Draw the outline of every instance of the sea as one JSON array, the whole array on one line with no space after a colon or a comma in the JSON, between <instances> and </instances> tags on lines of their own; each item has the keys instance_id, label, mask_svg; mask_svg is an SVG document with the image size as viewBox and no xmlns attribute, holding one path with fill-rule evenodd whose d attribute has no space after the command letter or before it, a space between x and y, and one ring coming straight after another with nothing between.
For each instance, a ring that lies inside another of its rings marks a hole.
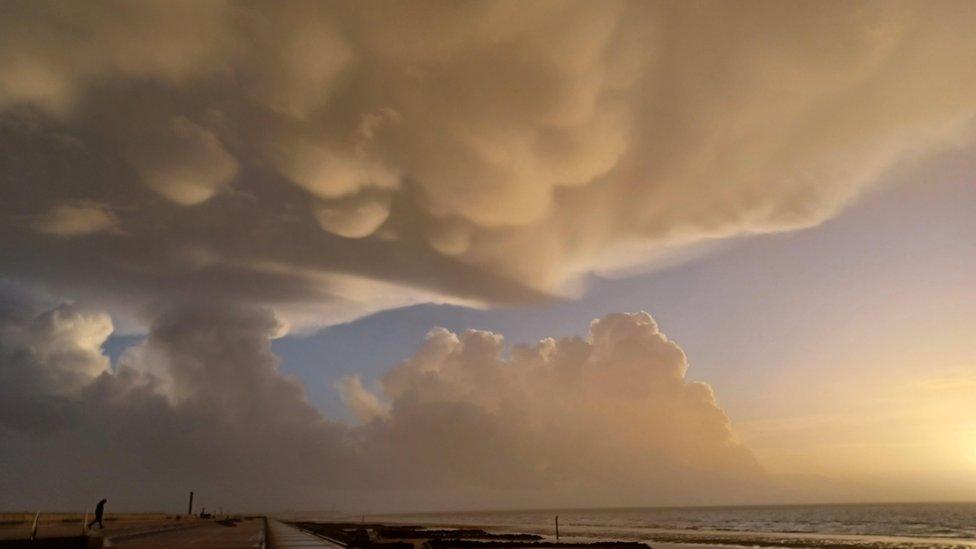
<instances>
[{"instance_id":1,"label":"sea","mask_svg":"<svg viewBox=\"0 0 976 549\"><path fill-rule=\"evenodd\" d=\"M766 547L777 548L814 547L833 549L846 548L976 548L976 502L970 503L906 503L711 507L696 507L450 512L388 515L375 518L390 522L419 523L428 526L480 526L492 531L538 533L554 540L557 515L561 541L623 540L644 542L659 549L694 548Z\"/></svg>"}]
</instances>

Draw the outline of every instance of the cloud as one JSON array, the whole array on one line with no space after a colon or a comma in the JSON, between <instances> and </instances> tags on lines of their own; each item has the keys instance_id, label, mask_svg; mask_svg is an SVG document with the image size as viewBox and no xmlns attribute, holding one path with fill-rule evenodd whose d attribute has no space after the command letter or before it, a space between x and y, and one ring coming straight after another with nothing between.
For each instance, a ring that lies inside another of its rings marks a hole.
<instances>
[{"instance_id":1,"label":"cloud","mask_svg":"<svg viewBox=\"0 0 976 549\"><path fill-rule=\"evenodd\" d=\"M234 307L202 308L187 306L160 314L141 350L111 371L107 359L98 349L112 329L104 315L87 315L62 306L49 312L24 310L18 314L29 319L30 333L21 337L21 320L5 314L0 352L0 430L5 440L0 456L4 465L0 480L5 508L81 508L94 493L108 493L119 509L171 508L172 501L196 486L209 502L263 509L286 504L292 490L300 500L310 492L300 485L311 477L320 486L332 486L336 471L352 471L348 457L343 457L344 428L320 417L306 401L300 383L279 373L268 346L278 326L268 311ZM150 363L134 364L146 355L153 357ZM72 383L53 383L57 378L70 378Z\"/></svg>"},{"instance_id":2,"label":"cloud","mask_svg":"<svg viewBox=\"0 0 976 549\"><path fill-rule=\"evenodd\" d=\"M685 379L686 358L646 314L608 316L594 323L588 337L545 341L509 352L496 333L433 331L418 354L390 371L374 394L356 377L342 381L339 389L360 425L346 426L323 417L306 402L301 385L279 372L268 342L285 330L339 322L378 309L421 301L452 301L487 306L537 303L567 294L587 271L641 267L662 251L737 235L789 230L822 222L884 179L901 161L956 147L972 148L976 7L970 3L753 3L746 5L629 2L347 3L140 2L120 9L111 1L78 3L8 2L0 29L0 277L75 301L59 307L1 301L0 495L24 494L23 505L67 493L72 506L112 486L131 502L150 492L160 506L193 485L255 507L357 501L396 507L521 501L530 504L680 502L703 494L733 500L760 474L706 385ZM148 339L111 368L99 347L116 325L148 331Z\"/></svg>"},{"instance_id":3,"label":"cloud","mask_svg":"<svg viewBox=\"0 0 976 549\"><path fill-rule=\"evenodd\" d=\"M380 418L388 416L388 408L384 406L376 395L366 390L358 376L345 376L336 383L335 388L339 393L343 403L357 420L365 423Z\"/></svg>"},{"instance_id":4,"label":"cloud","mask_svg":"<svg viewBox=\"0 0 976 549\"><path fill-rule=\"evenodd\" d=\"M517 501L566 506L575 502L686 502L705 495L741 499L740 486L762 486L764 476L748 449L737 442L729 421L705 384L685 380L685 354L661 334L647 313L611 315L593 322L589 338L546 339L531 347L515 347L505 359L502 336L474 330L459 335L434 329L414 357L391 369L374 395L356 377L345 378L337 387L359 424L351 426L329 420L310 406L298 381L279 372L269 345L279 326L270 311L248 307L183 305L168 309L153 320L148 338L111 368L99 348L112 330L108 317L63 306L51 309L30 305L4 308L0 334L0 429L6 442L0 450L2 505L65 508L84 504L93 492L106 493L122 508L170 507L191 486L210 501L259 510L289 505L384 509L512 504Z\"/></svg>"},{"instance_id":5,"label":"cloud","mask_svg":"<svg viewBox=\"0 0 976 549\"><path fill-rule=\"evenodd\" d=\"M549 489L558 488L581 498L606 497L609 488L622 500L640 501L640 495L652 492L677 496L675 481L679 477L691 493L691 485L759 478L761 469L749 451L737 442L729 420L718 406L707 384L685 380L686 357L679 347L667 339L647 313L609 315L592 322L588 338L545 339L533 346L515 346L507 359L501 335L471 329L460 336L443 329L432 329L420 351L382 377L382 393L374 398L389 403L389 411L362 427L404 463L415 463L424 452L424 470L413 474L428 485L464 483L479 479L500 486L516 481ZM475 465L471 468L458 467L458 461Z\"/></svg>"},{"instance_id":6,"label":"cloud","mask_svg":"<svg viewBox=\"0 0 976 549\"><path fill-rule=\"evenodd\" d=\"M100 346L112 331L112 321L106 314L85 314L66 304L40 313L33 311L30 303L10 301L0 311L0 357L2 364L0 375L0 423L9 427L45 431L65 425L68 419L65 415L67 400L77 395L94 379L109 368L109 359L101 353Z\"/></svg>"},{"instance_id":7,"label":"cloud","mask_svg":"<svg viewBox=\"0 0 976 549\"><path fill-rule=\"evenodd\" d=\"M334 234L349 238L362 238L372 235L386 221L390 214L389 200L372 200L360 198L355 205L350 205L348 201L323 205L316 210L316 217L321 227Z\"/></svg>"},{"instance_id":8,"label":"cloud","mask_svg":"<svg viewBox=\"0 0 976 549\"><path fill-rule=\"evenodd\" d=\"M237 162L224 148L212 132L183 117L177 117L172 120L169 128L149 138L135 147L129 149L128 157L146 185L166 198L180 205L189 206L199 204L211 198L234 177L237 171Z\"/></svg>"},{"instance_id":9,"label":"cloud","mask_svg":"<svg viewBox=\"0 0 976 549\"><path fill-rule=\"evenodd\" d=\"M721 237L805 227L828 218L881 180L900 160L970 143L975 75L964 68L976 64L973 5L953 2L806 5L802 3L698 6L639 2L503 2L444 5L436 2L243 4L234 2L145 2L122 11L105 1L70 7L54 2L11 3L0 26L0 187L4 220L47 219L44 224L5 223L0 274L119 309L118 301L135 308L196 292L273 308L287 319L296 304L319 303L324 316L338 299L327 275L354 276L399 288L405 301L416 295L499 304L532 302L571 292L579 275L608 265L640 267L667 249ZM66 203L103 204L116 232L94 212L50 218ZM64 244L33 232L89 233L66 254ZM353 317L382 306L367 300L347 309ZM210 257L205 265L187 258Z\"/></svg>"},{"instance_id":10,"label":"cloud","mask_svg":"<svg viewBox=\"0 0 976 549\"><path fill-rule=\"evenodd\" d=\"M112 229L117 223L115 216L102 205L81 203L82 204L63 204L52 209L34 224L36 230L42 233L58 236L70 237L83 235Z\"/></svg>"}]
</instances>

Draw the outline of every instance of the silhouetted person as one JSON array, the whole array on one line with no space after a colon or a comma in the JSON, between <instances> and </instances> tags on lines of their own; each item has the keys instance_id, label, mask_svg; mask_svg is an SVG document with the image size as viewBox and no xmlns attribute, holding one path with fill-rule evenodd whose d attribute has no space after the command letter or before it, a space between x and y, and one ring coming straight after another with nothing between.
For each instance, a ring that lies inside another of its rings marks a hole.
<instances>
[{"instance_id":1,"label":"silhouetted person","mask_svg":"<svg viewBox=\"0 0 976 549\"><path fill-rule=\"evenodd\" d=\"M108 499L101 499L96 506L94 519L86 525L90 529L97 522L101 530L104 528L103 521L104 506Z\"/></svg>"}]
</instances>

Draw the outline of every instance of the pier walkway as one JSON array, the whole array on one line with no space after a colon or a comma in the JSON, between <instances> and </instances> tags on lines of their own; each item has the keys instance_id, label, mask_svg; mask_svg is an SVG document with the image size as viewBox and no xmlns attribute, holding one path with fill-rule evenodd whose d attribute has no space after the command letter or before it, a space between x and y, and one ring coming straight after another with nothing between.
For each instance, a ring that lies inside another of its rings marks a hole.
<instances>
[{"instance_id":1,"label":"pier walkway","mask_svg":"<svg viewBox=\"0 0 976 549\"><path fill-rule=\"evenodd\" d=\"M267 540L269 549L327 548L341 548L345 546L324 539L303 531L274 519L268 519Z\"/></svg>"}]
</instances>

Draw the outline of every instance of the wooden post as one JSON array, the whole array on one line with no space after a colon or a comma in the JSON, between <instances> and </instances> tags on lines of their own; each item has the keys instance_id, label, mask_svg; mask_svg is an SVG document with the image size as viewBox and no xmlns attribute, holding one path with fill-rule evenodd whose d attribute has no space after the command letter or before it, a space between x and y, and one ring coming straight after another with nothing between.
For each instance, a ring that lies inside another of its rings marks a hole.
<instances>
[{"instance_id":1,"label":"wooden post","mask_svg":"<svg viewBox=\"0 0 976 549\"><path fill-rule=\"evenodd\" d=\"M38 526L39 512L40 511L36 512L36 513L34 518L30 536L29 537L30 540L33 541L36 539Z\"/></svg>"},{"instance_id":2,"label":"wooden post","mask_svg":"<svg viewBox=\"0 0 976 549\"><path fill-rule=\"evenodd\" d=\"M555 518L555 525L556 541L558 544L560 538L559 534L559 530L558 515L556 515Z\"/></svg>"},{"instance_id":3,"label":"wooden post","mask_svg":"<svg viewBox=\"0 0 976 549\"><path fill-rule=\"evenodd\" d=\"M192 515L194 492L190 490L189 497L188 510L187 515Z\"/></svg>"},{"instance_id":4,"label":"wooden post","mask_svg":"<svg viewBox=\"0 0 976 549\"><path fill-rule=\"evenodd\" d=\"M82 524L82 536L86 536L88 528L88 523L87 519L88 515L88 511L86 509L84 516Z\"/></svg>"}]
</instances>

